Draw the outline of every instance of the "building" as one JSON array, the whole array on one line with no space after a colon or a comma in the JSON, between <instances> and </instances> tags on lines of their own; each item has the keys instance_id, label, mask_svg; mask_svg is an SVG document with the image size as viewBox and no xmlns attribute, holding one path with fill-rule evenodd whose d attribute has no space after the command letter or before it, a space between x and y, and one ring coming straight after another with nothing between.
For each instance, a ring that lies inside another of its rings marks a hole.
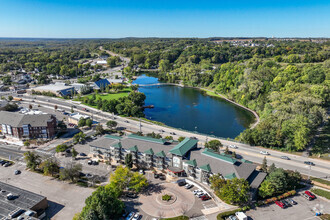
<instances>
[{"instance_id":1,"label":"building","mask_svg":"<svg viewBox=\"0 0 330 220\"><path fill-rule=\"evenodd\" d=\"M56 133L57 121L55 116L48 114L34 115L24 114L13 112L0 111L0 125L1 125L0 129L1 133L7 137L15 138L20 139L33 139L38 138L49 139L54 137Z\"/></svg>"},{"instance_id":2,"label":"building","mask_svg":"<svg viewBox=\"0 0 330 220\"><path fill-rule=\"evenodd\" d=\"M29 191L24 190L2 182L0 182L0 219L8 219L17 218L20 216L25 218L23 219L35 219L39 218L42 219L45 215L45 211L48 206L48 202L46 197L39 195Z\"/></svg>"},{"instance_id":3,"label":"building","mask_svg":"<svg viewBox=\"0 0 330 220\"><path fill-rule=\"evenodd\" d=\"M7 105L9 104L9 102L5 100L0 100L0 110L5 110Z\"/></svg>"},{"instance_id":4,"label":"building","mask_svg":"<svg viewBox=\"0 0 330 220\"><path fill-rule=\"evenodd\" d=\"M97 63L95 64L100 65L107 65L107 61L105 60L99 60L95 62Z\"/></svg>"},{"instance_id":5,"label":"building","mask_svg":"<svg viewBox=\"0 0 330 220\"><path fill-rule=\"evenodd\" d=\"M103 89L104 89L111 84L108 80L109 79L101 79L97 81L92 84L93 89L98 89L96 90Z\"/></svg>"},{"instance_id":6,"label":"building","mask_svg":"<svg viewBox=\"0 0 330 220\"><path fill-rule=\"evenodd\" d=\"M55 95L59 97L67 96L69 95L70 97L73 93L74 95L75 90L73 86L69 86L64 83L54 83L56 84L51 84L37 87L30 89L28 93L33 94L33 92L41 92L39 93L48 92L52 93Z\"/></svg>"},{"instance_id":7,"label":"building","mask_svg":"<svg viewBox=\"0 0 330 220\"><path fill-rule=\"evenodd\" d=\"M256 190L264 179L266 174L256 170L256 165L251 162L244 160L237 160L228 155L217 153L210 149L198 147L198 140L189 138L186 138L180 143L163 139L158 139L131 134L126 137L121 137L108 135L94 142L90 145L90 149L92 156L102 160L109 160L113 163L123 163L127 154L132 154L133 164L138 167L147 168L154 168L158 170L164 171L169 175L173 177L187 177L209 185L209 177L216 174L220 174L224 179L242 178L246 179L250 184L252 190Z\"/></svg>"},{"instance_id":8,"label":"building","mask_svg":"<svg viewBox=\"0 0 330 220\"><path fill-rule=\"evenodd\" d=\"M69 115L68 118L68 122L74 124L74 125L78 125L79 120L83 118L83 119L87 119L91 117L90 116L81 114L79 113L73 113Z\"/></svg>"},{"instance_id":9,"label":"building","mask_svg":"<svg viewBox=\"0 0 330 220\"><path fill-rule=\"evenodd\" d=\"M91 90L91 86L80 83L74 83L70 85L73 86L76 92L77 91L79 93L83 92L82 91L82 90L86 90L84 91L89 90L87 91Z\"/></svg>"}]
</instances>

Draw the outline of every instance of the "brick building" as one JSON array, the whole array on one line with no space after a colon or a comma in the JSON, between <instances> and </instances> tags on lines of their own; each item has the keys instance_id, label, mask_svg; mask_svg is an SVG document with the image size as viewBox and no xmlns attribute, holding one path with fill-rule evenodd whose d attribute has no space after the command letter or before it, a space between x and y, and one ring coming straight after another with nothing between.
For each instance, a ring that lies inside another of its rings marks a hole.
<instances>
[{"instance_id":1,"label":"brick building","mask_svg":"<svg viewBox=\"0 0 330 220\"><path fill-rule=\"evenodd\" d=\"M57 121L55 116L48 114L32 115L28 115L15 112L0 111L0 130L3 135L14 138L21 139L36 139L34 138L50 139L55 136L56 132Z\"/></svg>"}]
</instances>

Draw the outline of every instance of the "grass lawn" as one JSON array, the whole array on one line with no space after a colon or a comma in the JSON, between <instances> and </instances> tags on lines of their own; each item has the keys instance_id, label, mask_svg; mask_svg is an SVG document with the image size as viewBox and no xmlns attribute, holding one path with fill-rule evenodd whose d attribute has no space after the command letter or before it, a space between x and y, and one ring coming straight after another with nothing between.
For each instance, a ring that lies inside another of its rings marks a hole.
<instances>
[{"instance_id":1,"label":"grass lawn","mask_svg":"<svg viewBox=\"0 0 330 220\"><path fill-rule=\"evenodd\" d=\"M312 177L311 180L318 182L322 184L324 184L330 186L330 181L318 178L316 178Z\"/></svg>"},{"instance_id":2,"label":"grass lawn","mask_svg":"<svg viewBox=\"0 0 330 220\"><path fill-rule=\"evenodd\" d=\"M326 198L329 200L330 200L330 192L325 190L319 189L314 189L310 190L315 194Z\"/></svg>"},{"instance_id":3,"label":"grass lawn","mask_svg":"<svg viewBox=\"0 0 330 220\"><path fill-rule=\"evenodd\" d=\"M130 87L122 90L117 93L111 94L96 94L96 99L100 98L106 100L119 99L119 98L128 96L128 95L131 91ZM86 97L90 98L94 95L92 94L87 95Z\"/></svg>"}]
</instances>

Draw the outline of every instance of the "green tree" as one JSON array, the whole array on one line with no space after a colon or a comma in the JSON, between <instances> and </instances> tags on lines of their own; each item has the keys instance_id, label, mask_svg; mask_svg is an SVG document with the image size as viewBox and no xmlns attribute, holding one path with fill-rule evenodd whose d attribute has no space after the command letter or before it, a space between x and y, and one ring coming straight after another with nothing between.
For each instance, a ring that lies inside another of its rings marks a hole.
<instances>
[{"instance_id":1,"label":"green tree","mask_svg":"<svg viewBox=\"0 0 330 220\"><path fill-rule=\"evenodd\" d=\"M108 219L110 220L119 219L124 211L125 206L123 202L118 199L119 195L115 188L109 186L101 186L97 188L97 190L92 193L92 195L87 198L85 202L85 206L80 214L78 219L85 220L91 220L89 219L98 220Z\"/></svg>"},{"instance_id":2,"label":"green tree","mask_svg":"<svg viewBox=\"0 0 330 220\"><path fill-rule=\"evenodd\" d=\"M86 119L82 118L80 118L78 122L78 127L82 127L86 126Z\"/></svg>"},{"instance_id":3,"label":"green tree","mask_svg":"<svg viewBox=\"0 0 330 220\"><path fill-rule=\"evenodd\" d=\"M133 164L132 154L130 153L126 155L125 158L125 165L130 168L132 168Z\"/></svg>"},{"instance_id":4,"label":"green tree","mask_svg":"<svg viewBox=\"0 0 330 220\"><path fill-rule=\"evenodd\" d=\"M104 130L102 125L100 124L98 124L95 129L97 134L104 134L105 131Z\"/></svg>"},{"instance_id":5,"label":"green tree","mask_svg":"<svg viewBox=\"0 0 330 220\"><path fill-rule=\"evenodd\" d=\"M286 190L288 185L287 181L287 177L285 171L281 168L276 168L274 171L267 176L267 180L273 185L275 189L275 193L282 193Z\"/></svg>"},{"instance_id":6,"label":"green tree","mask_svg":"<svg viewBox=\"0 0 330 220\"><path fill-rule=\"evenodd\" d=\"M28 151L24 153L24 160L26 161L27 165L27 167L34 171L35 171L40 164L41 162L41 157L37 154L34 152Z\"/></svg>"},{"instance_id":7,"label":"green tree","mask_svg":"<svg viewBox=\"0 0 330 220\"><path fill-rule=\"evenodd\" d=\"M93 122L91 119L87 119L86 122L86 126L88 126L90 128L92 126Z\"/></svg>"},{"instance_id":8,"label":"green tree","mask_svg":"<svg viewBox=\"0 0 330 220\"><path fill-rule=\"evenodd\" d=\"M272 163L270 167L268 169L268 173L273 173L271 172L275 171L276 167L274 163Z\"/></svg>"},{"instance_id":9,"label":"green tree","mask_svg":"<svg viewBox=\"0 0 330 220\"><path fill-rule=\"evenodd\" d=\"M235 178L231 180L227 180L226 182L218 193L217 195L223 200L228 203L233 204L237 204L241 205L245 203L249 200L249 192L250 188L249 184L247 180Z\"/></svg>"},{"instance_id":10,"label":"green tree","mask_svg":"<svg viewBox=\"0 0 330 220\"><path fill-rule=\"evenodd\" d=\"M263 197L261 198L269 197L273 195L275 191L275 189L273 185L270 181L266 180L264 180L260 186L259 189L259 196Z\"/></svg>"},{"instance_id":11,"label":"green tree","mask_svg":"<svg viewBox=\"0 0 330 220\"><path fill-rule=\"evenodd\" d=\"M29 147L30 146L30 142L28 141L24 141L24 145L25 147Z\"/></svg>"},{"instance_id":12,"label":"green tree","mask_svg":"<svg viewBox=\"0 0 330 220\"><path fill-rule=\"evenodd\" d=\"M75 158L77 157L78 153L75 149L76 148L72 148L71 153L72 153L72 157Z\"/></svg>"},{"instance_id":13,"label":"green tree","mask_svg":"<svg viewBox=\"0 0 330 220\"><path fill-rule=\"evenodd\" d=\"M86 139L86 135L82 132L78 132L80 133L75 134L73 138L74 138L75 143L83 143Z\"/></svg>"},{"instance_id":14,"label":"green tree","mask_svg":"<svg viewBox=\"0 0 330 220\"><path fill-rule=\"evenodd\" d=\"M61 144L57 146L56 147L56 151L57 153L66 151L68 148L69 147L65 144Z\"/></svg>"},{"instance_id":15,"label":"green tree","mask_svg":"<svg viewBox=\"0 0 330 220\"><path fill-rule=\"evenodd\" d=\"M132 190L136 192L140 192L142 189L148 185L147 179L141 174L134 172L130 171L130 169L126 167L126 168L119 166L114 173L111 174L110 179L110 185L118 190L118 192L122 192L127 189Z\"/></svg>"},{"instance_id":16,"label":"green tree","mask_svg":"<svg viewBox=\"0 0 330 220\"><path fill-rule=\"evenodd\" d=\"M8 96L8 100L11 101L13 100L13 96Z\"/></svg>"},{"instance_id":17,"label":"green tree","mask_svg":"<svg viewBox=\"0 0 330 220\"><path fill-rule=\"evenodd\" d=\"M112 128L110 129L114 129L117 125L118 123L115 121L111 120L106 123L107 127Z\"/></svg>"},{"instance_id":18,"label":"green tree","mask_svg":"<svg viewBox=\"0 0 330 220\"><path fill-rule=\"evenodd\" d=\"M264 157L261 167L261 169L263 172L267 172L267 161L266 157Z\"/></svg>"},{"instance_id":19,"label":"green tree","mask_svg":"<svg viewBox=\"0 0 330 220\"><path fill-rule=\"evenodd\" d=\"M224 152L225 154L229 154L230 153L227 145Z\"/></svg>"},{"instance_id":20,"label":"green tree","mask_svg":"<svg viewBox=\"0 0 330 220\"><path fill-rule=\"evenodd\" d=\"M219 148L223 146L221 142L218 140L212 140L210 141L206 143L205 142L205 147L213 150L216 152L219 152Z\"/></svg>"},{"instance_id":21,"label":"green tree","mask_svg":"<svg viewBox=\"0 0 330 220\"><path fill-rule=\"evenodd\" d=\"M184 137L182 137L182 136L178 138L178 141L181 142L186 138Z\"/></svg>"},{"instance_id":22,"label":"green tree","mask_svg":"<svg viewBox=\"0 0 330 220\"><path fill-rule=\"evenodd\" d=\"M78 163L79 164L70 163L66 165L64 169L63 167L60 171L60 179L63 180L70 180L71 182L75 182L79 179L80 175L80 173L82 170L82 165Z\"/></svg>"},{"instance_id":23,"label":"green tree","mask_svg":"<svg viewBox=\"0 0 330 220\"><path fill-rule=\"evenodd\" d=\"M211 190L212 188L215 192L219 192L224 185L226 184L226 180L219 174L218 174L211 176L209 179Z\"/></svg>"},{"instance_id":24,"label":"green tree","mask_svg":"<svg viewBox=\"0 0 330 220\"><path fill-rule=\"evenodd\" d=\"M54 176L54 175L59 173L59 164L57 160L53 158L49 158L45 160L40 164L40 165L41 170L42 168L43 174L48 176L49 175Z\"/></svg>"}]
</instances>

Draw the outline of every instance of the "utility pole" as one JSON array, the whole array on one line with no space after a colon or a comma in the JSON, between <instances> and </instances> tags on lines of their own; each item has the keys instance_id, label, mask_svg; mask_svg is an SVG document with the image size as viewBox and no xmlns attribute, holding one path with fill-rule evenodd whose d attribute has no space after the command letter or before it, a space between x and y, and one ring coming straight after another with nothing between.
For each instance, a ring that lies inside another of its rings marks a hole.
<instances>
[{"instance_id":1,"label":"utility pole","mask_svg":"<svg viewBox=\"0 0 330 220\"><path fill-rule=\"evenodd\" d=\"M141 118L139 118L139 120L140 124L139 122L140 131L142 134L141 123Z\"/></svg>"}]
</instances>

